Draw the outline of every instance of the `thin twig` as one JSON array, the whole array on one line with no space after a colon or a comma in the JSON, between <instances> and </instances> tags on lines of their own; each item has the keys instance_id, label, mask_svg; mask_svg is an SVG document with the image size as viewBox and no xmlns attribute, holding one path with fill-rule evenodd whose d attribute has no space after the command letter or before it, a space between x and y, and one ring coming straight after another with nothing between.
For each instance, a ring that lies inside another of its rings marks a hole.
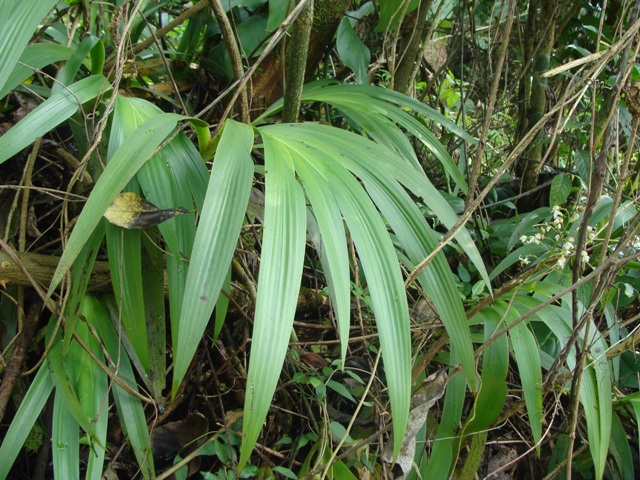
<instances>
[{"instance_id":1,"label":"thin twig","mask_svg":"<svg viewBox=\"0 0 640 480\"><path fill-rule=\"evenodd\" d=\"M229 56L235 80L242 79L244 72L244 68L242 64L242 58L239 47L230 22L222 5L219 0L208 0L221 29L222 34ZM247 90L245 84L240 83L238 87L240 98L240 116L243 123L249 124L250 122Z\"/></svg>"}]
</instances>

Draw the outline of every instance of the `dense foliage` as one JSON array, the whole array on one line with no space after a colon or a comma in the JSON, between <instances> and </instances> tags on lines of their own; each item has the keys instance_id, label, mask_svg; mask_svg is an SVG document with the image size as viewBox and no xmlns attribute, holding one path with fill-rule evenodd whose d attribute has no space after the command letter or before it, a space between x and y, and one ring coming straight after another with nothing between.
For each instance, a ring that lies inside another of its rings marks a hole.
<instances>
[{"instance_id":1,"label":"dense foliage","mask_svg":"<svg viewBox=\"0 0 640 480\"><path fill-rule=\"evenodd\" d=\"M0 0L0 176L0 420L0 478L406 478L469 478L504 475L534 478L633 478L639 470L640 364L635 357L640 311L640 161L635 150L640 104L640 76L636 61L640 24L640 2L605 1L303 0L100 1Z\"/></svg>"}]
</instances>

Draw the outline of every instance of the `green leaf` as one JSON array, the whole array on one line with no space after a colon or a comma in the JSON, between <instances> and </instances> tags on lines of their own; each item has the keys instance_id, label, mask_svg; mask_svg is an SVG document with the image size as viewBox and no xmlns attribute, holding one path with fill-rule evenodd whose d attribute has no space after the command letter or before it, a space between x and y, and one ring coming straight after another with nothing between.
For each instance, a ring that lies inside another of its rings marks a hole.
<instances>
[{"instance_id":1,"label":"green leaf","mask_svg":"<svg viewBox=\"0 0 640 480\"><path fill-rule=\"evenodd\" d=\"M39 24L56 4L56 0L4 0L2 5L3 13L0 19L0 30L2 34L0 38L0 89L4 86L13 69Z\"/></svg>"},{"instance_id":2,"label":"green leaf","mask_svg":"<svg viewBox=\"0 0 640 480\"><path fill-rule=\"evenodd\" d=\"M174 372L172 393L175 394L187 370L209 320L227 275L248 202L253 176L253 165L250 154L253 143L253 128L230 120L225 124L220 143L217 150L193 248L191 263L186 283L180 324L176 333L178 337L174 354Z\"/></svg>"},{"instance_id":3,"label":"green leaf","mask_svg":"<svg viewBox=\"0 0 640 480\"><path fill-rule=\"evenodd\" d=\"M457 459L458 452L456 447L459 440L455 436L461 417L465 396L466 384L464 375L455 375L448 381L441 418L435 439L432 443L432 450L428 461L421 469L422 478L450 478L451 472ZM452 351L451 364L457 363L456 352Z\"/></svg>"},{"instance_id":4,"label":"green leaf","mask_svg":"<svg viewBox=\"0 0 640 480\"><path fill-rule=\"evenodd\" d=\"M107 80L101 75L95 75L79 81L67 87L51 97L33 110L0 138L0 164L4 162L34 142L37 138L42 136L69 118L79 109L81 105L109 91L111 87Z\"/></svg>"},{"instance_id":5,"label":"green leaf","mask_svg":"<svg viewBox=\"0 0 640 480\"><path fill-rule=\"evenodd\" d=\"M54 400L52 434L52 453L54 472L54 478L63 478L72 480L80 477L79 467L80 463L79 456L79 447L78 424L75 420L71 411L67 409L67 405L62 395L56 395Z\"/></svg>"},{"instance_id":6,"label":"green leaf","mask_svg":"<svg viewBox=\"0 0 640 480\"><path fill-rule=\"evenodd\" d=\"M16 64L0 92L0 99L5 97L11 91L25 80L33 75L35 70L43 68L51 64L69 59L74 51L72 48L62 45L46 43L35 43L27 46L24 50L20 58L19 63Z\"/></svg>"},{"instance_id":7,"label":"green leaf","mask_svg":"<svg viewBox=\"0 0 640 480\"><path fill-rule=\"evenodd\" d=\"M634 471L634 463L629 443L625 429L617 413L614 412L612 419L611 441L609 445L609 449L617 465L620 478L635 478Z\"/></svg>"},{"instance_id":8,"label":"green leaf","mask_svg":"<svg viewBox=\"0 0 640 480\"><path fill-rule=\"evenodd\" d=\"M78 44L73 53L59 73L56 80L51 89L52 94L61 92L65 86L72 84L82 65L85 59L93 50L102 51L98 56L104 58L104 45L97 36L89 35ZM96 75L100 73L102 69L97 69Z\"/></svg>"},{"instance_id":9,"label":"green leaf","mask_svg":"<svg viewBox=\"0 0 640 480\"><path fill-rule=\"evenodd\" d=\"M0 448L0 480L6 479L25 441L54 388L54 384L47 366L43 364L38 371L12 420L11 424L6 432Z\"/></svg>"},{"instance_id":10,"label":"green leaf","mask_svg":"<svg viewBox=\"0 0 640 480\"><path fill-rule=\"evenodd\" d=\"M413 192L425 195L434 194L428 199L438 214L442 211L448 223L456 220L447 216L447 210L452 213L446 201L422 182L408 174L403 174L402 163L392 152L383 149L366 139L348 132L325 126L312 124L261 127L261 132L277 133L279 139L297 150L306 161L312 160L315 166L317 182L324 182L334 190L340 185L326 168L337 169L336 164L341 164L363 180L369 194L399 237L402 248L406 251L412 262L419 263L439 242L413 201L394 179L409 184ZM466 318L452 274L443 255L438 255L419 277L422 286L433 301L451 336L452 342L459 351L470 385L475 385L475 366L470 334ZM396 352L405 351L405 347L397 343L391 349ZM386 369L389 361L385 356L388 350L382 349ZM304 170L295 163L304 182ZM400 317L394 315L395 322L401 322ZM305 190L311 191L305 180ZM344 203L337 201L341 208ZM347 178L346 174L337 176ZM350 189L357 189L355 184Z\"/></svg>"},{"instance_id":11,"label":"green leaf","mask_svg":"<svg viewBox=\"0 0 640 480\"><path fill-rule=\"evenodd\" d=\"M509 362L508 344L506 334L492 343L484 352L482 358L482 368L480 388L472 411L463 430L464 434L467 435L487 429L500 414L504 406L508 392L506 380L508 372ZM488 342L500 328L504 313L497 303L492 306L484 309L470 320L471 324L482 324L484 328L484 340Z\"/></svg>"},{"instance_id":12,"label":"green leaf","mask_svg":"<svg viewBox=\"0 0 640 480\"><path fill-rule=\"evenodd\" d=\"M540 443L542 436L543 407L542 402L542 375L537 343L526 322L520 322L508 332L516 359L524 394L527 413L534 441L537 445L536 452L540 454ZM506 314L504 318L507 325L519 319L520 313L501 300L495 302Z\"/></svg>"},{"instance_id":13,"label":"green leaf","mask_svg":"<svg viewBox=\"0 0 640 480\"><path fill-rule=\"evenodd\" d=\"M338 54L345 65L349 67L354 72L357 84L369 84L368 71L367 71L370 60L370 51L358 36L355 31L349 19L345 16L342 20L337 30L336 47Z\"/></svg>"},{"instance_id":14,"label":"green leaf","mask_svg":"<svg viewBox=\"0 0 640 480\"><path fill-rule=\"evenodd\" d=\"M243 424L243 439L238 470L242 469L248 460L267 414L281 371L293 322L301 279L305 245L306 212L304 194L295 177L291 154L276 142L269 142L267 133L262 133L265 144L265 206L262 256L248 377Z\"/></svg>"},{"instance_id":15,"label":"green leaf","mask_svg":"<svg viewBox=\"0 0 640 480\"><path fill-rule=\"evenodd\" d=\"M320 237L315 243L320 256L323 272L327 280L330 296L337 320L338 330L341 342L341 357L344 364L347 353L350 324L350 283L349 260L343 220L335 196L326 194L332 189L326 177L319 171L311 166L311 163L301 158L296 164L296 170L304 186L305 191L311 203L313 216L317 223Z\"/></svg>"},{"instance_id":16,"label":"green leaf","mask_svg":"<svg viewBox=\"0 0 640 480\"><path fill-rule=\"evenodd\" d=\"M209 173L202 159L191 142L184 133L179 133L168 144L141 167L135 177L146 199L163 209L189 207L194 204L201 212L207 188ZM168 253L165 257L168 283L172 346L175 352L178 336L178 331L189 264L183 258L190 258L196 233L195 214L190 212L161 223L158 228L166 244ZM114 113L109 145L109 151L112 155L122 144L129 143L129 137L148 119L162 114L161 110L153 104L141 99L118 96ZM150 351L150 355L156 358L164 354L164 345L161 351ZM162 375L154 381L164 381L165 375ZM161 348L160 342L156 342L154 348ZM148 342L154 342L153 338L149 335ZM159 324L150 328L159 328Z\"/></svg>"},{"instance_id":17,"label":"green leaf","mask_svg":"<svg viewBox=\"0 0 640 480\"><path fill-rule=\"evenodd\" d=\"M419 0L391 0L384 0L386 1L379 2L380 14L379 22L375 29L376 32L386 32L390 33L396 29L405 16L417 8L419 4Z\"/></svg>"},{"instance_id":18,"label":"green leaf","mask_svg":"<svg viewBox=\"0 0 640 480\"><path fill-rule=\"evenodd\" d=\"M588 443L596 473L596 478L602 478L605 467L610 441L613 409L612 404L611 378L606 354L607 346L604 338L596 327L593 321L589 321L590 338L587 344L590 345L590 361L585 365L579 398L582 404L587 425ZM536 316L545 323L561 342L565 342L572 332L572 317L569 305L565 302L562 306L551 305L538 312ZM529 310L536 306L538 299L524 295L517 295L517 302ZM567 358L567 366L573 370L576 365L576 355L574 347ZM584 335L582 332L579 339L580 344L584 344Z\"/></svg>"},{"instance_id":19,"label":"green leaf","mask_svg":"<svg viewBox=\"0 0 640 480\"><path fill-rule=\"evenodd\" d=\"M564 205L571 191L572 183L570 174L560 173L553 177L550 189L550 206L557 206Z\"/></svg>"},{"instance_id":20,"label":"green leaf","mask_svg":"<svg viewBox=\"0 0 640 480\"><path fill-rule=\"evenodd\" d=\"M177 122L185 117L174 114L164 114L150 119L137 129L130 142L121 146L113 156L98 180L79 217L52 279L47 295L49 297L61 282L64 276L78 256L84 244L100 221L105 210L145 162L151 157L155 150L171 132L175 127Z\"/></svg>"},{"instance_id":21,"label":"green leaf","mask_svg":"<svg viewBox=\"0 0 640 480\"><path fill-rule=\"evenodd\" d=\"M364 158L371 159L368 151L361 151L354 142L361 141L371 144L361 137L336 129L314 125L276 125L261 128L262 136L276 139L288 148L287 153L294 151L293 159L297 170L304 171L302 164L306 162L318 172L315 176L320 188L327 190L325 195L333 195L352 236L360 259L370 292L382 349L382 355L387 376L391 404L394 417L394 431L395 445L399 450L408 418L410 394L410 348L408 310L397 257L384 223L372 202L353 175L335 160L349 158L350 152L361 152ZM310 191L308 177L303 185ZM343 135L352 142L345 145ZM324 133L332 134L326 139Z\"/></svg>"},{"instance_id":22,"label":"green leaf","mask_svg":"<svg viewBox=\"0 0 640 480\"><path fill-rule=\"evenodd\" d=\"M144 478L150 480L155 478L153 457L145 413L140 399L127 392L117 384L113 384L113 393L121 425L132 447L142 474ZM125 382L134 391L139 391L135 382L135 375L129 359L110 320L109 315L102 303L94 297L87 296L87 301L91 301L94 314L93 319L94 325L114 365L118 365L116 375Z\"/></svg>"}]
</instances>

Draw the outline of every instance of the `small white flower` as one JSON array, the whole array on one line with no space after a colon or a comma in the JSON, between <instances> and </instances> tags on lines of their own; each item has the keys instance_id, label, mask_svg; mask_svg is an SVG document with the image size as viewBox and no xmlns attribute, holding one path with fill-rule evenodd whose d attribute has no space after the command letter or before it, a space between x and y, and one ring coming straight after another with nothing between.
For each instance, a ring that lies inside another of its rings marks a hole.
<instances>
[{"instance_id":1,"label":"small white flower","mask_svg":"<svg viewBox=\"0 0 640 480\"><path fill-rule=\"evenodd\" d=\"M583 250L581 253L581 258L582 262L587 263L589 262L590 258L590 257L586 250Z\"/></svg>"},{"instance_id":2,"label":"small white flower","mask_svg":"<svg viewBox=\"0 0 640 480\"><path fill-rule=\"evenodd\" d=\"M574 245L572 243L568 242L566 242L562 247L564 251L569 252L574 248Z\"/></svg>"},{"instance_id":3,"label":"small white flower","mask_svg":"<svg viewBox=\"0 0 640 480\"><path fill-rule=\"evenodd\" d=\"M565 256L560 256L557 261L557 267L558 265L561 269L562 268L565 266L566 260Z\"/></svg>"},{"instance_id":4,"label":"small white flower","mask_svg":"<svg viewBox=\"0 0 640 480\"><path fill-rule=\"evenodd\" d=\"M528 239L529 238L525 235L521 235L523 236L520 236L520 241L524 244L526 244Z\"/></svg>"},{"instance_id":5,"label":"small white flower","mask_svg":"<svg viewBox=\"0 0 640 480\"><path fill-rule=\"evenodd\" d=\"M556 205L552 209L553 216L554 220L554 223L558 223L557 221L558 219L562 219L564 215L563 214L560 210L560 207Z\"/></svg>"},{"instance_id":6,"label":"small white flower","mask_svg":"<svg viewBox=\"0 0 640 480\"><path fill-rule=\"evenodd\" d=\"M575 213L570 217L570 221L572 222L576 222L574 221L578 220L579 216L580 216L579 213Z\"/></svg>"},{"instance_id":7,"label":"small white flower","mask_svg":"<svg viewBox=\"0 0 640 480\"><path fill-rule=\"evenodd\" d=\"M530 264L530 260L529 260L528 256L522 257L524 256L519 256L519 258L520 262L524 265L526 265Z\"/></svg>"}]
</instances>

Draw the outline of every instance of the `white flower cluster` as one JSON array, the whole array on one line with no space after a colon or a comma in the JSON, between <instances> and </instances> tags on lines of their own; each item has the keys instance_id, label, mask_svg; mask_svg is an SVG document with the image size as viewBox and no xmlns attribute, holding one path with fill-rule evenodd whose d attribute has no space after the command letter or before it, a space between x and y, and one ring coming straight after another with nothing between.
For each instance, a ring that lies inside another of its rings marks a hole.
<instances>
[{"instance_id":1,"label":"white flower cluster","mask_svg":"<svg viewBox=\"0 0 640 480\"><path fill-rule=\"evenodd\" d=\"M551 224L538 225L538 232L530 236L523 235L519 238L523 245L533 244L540 245L545 238L546 234L553 230L558 233L554 236L556 242L561 242L564 236L561 231L564 224L565 216L558 205L554 205L551 210L553 217ZM557 267L562 268L566 265L567 257L575 252L575 239L572 237L567 237L564 241L560 249L556 264ZM588 235L587 238L587 243L592 243L596 238L595 227L587 226ZM580 254L580 258L582 263L586 264L590 261L590 257L587 251L583 250ZM519 259L523 265L528 265L530 261L528 256L520 256ZM580 213L576 213L571 216L570 221L573 222L578 219Z\"/></svg>"}]
</instances>

